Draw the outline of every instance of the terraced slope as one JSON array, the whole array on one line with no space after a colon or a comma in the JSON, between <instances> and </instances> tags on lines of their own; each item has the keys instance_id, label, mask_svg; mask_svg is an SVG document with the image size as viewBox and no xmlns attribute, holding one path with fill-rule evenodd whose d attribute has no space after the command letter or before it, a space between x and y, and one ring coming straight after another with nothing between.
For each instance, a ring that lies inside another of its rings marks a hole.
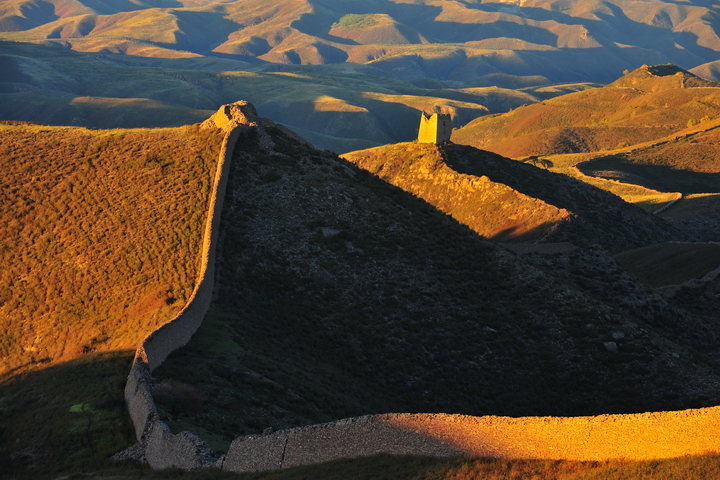
<instances>
[{"instance_id":1,"label":"terraced slope","mask_svg":"<svg viewBox=\"0 0 720 480\"><path fill-rule=\"evenodd\" d=\"M478 118L453 134L453 141L474 146L512 157L580 152L590 152L627 146L662 138L702 122L720 116L720 89L717 84L703 80L673 65L659 66L644 66L604 87L566 95L517 109L505 114Z\"/></svg>"}]
</instances>

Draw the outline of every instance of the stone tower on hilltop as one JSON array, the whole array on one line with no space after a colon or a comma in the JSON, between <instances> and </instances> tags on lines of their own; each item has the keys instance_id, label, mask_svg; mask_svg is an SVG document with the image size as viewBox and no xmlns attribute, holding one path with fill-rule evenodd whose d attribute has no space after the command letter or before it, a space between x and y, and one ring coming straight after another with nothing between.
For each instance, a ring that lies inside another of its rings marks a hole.
<instances>
[{"instance_id":1,"label":"stone tower on hilltop","mask_svg":"<svg viewBox=\"0 0 720 480\"><path fill-rule=\"evenodd\" d=\"M429 143L442 144L450 141L452 130L452 122L450 114L440 114L436 113L430 114L423 112L421 116L418 138L418 143Z\"/></svg>"}]
</instances>

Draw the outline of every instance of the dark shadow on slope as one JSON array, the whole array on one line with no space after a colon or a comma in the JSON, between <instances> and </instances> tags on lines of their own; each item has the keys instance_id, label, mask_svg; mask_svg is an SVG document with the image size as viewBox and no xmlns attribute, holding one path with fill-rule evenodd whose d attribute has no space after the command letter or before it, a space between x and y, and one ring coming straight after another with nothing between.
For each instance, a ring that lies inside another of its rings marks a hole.
<instances>
[{"instance_id":1,"label":"dark shadow on slope","mask_svg":"<svg viewBox=\"0 0 720 480\"><path fill-rule=\"evenodd\" d=\"M560 232L556 232L553 241L563 241L567 240L581 244L599 243L614 252L661 241L671 235L681 237L680 232L675 231L658 218L608 192L563 175L550 172L533 166L508 159L496 154L461 145L444 146L447 164L457 172L477 176L486 176L492 181L504 184L524 194L576 214L577 219L570 221Z\"/></svg>"},{"instance_id":2,"label":"dark shadow on slope","mask_svg":"<svg viewBox=\"0 0 720 480\"><path fill-rule=\"evenodd\" d=\"M636 176L652 185L652 188L666 192L681 192L686 194L703 193L720 193L720 173L707 173L676 169L662 165L644 165L629 162L622 157L615 157L596 161L581 166L580 170L587 175L596 176L603 178L613 178L601 172L606 171L616 171L625 172L631 175ZM630 183L641 183L630 180Z\"/></svg>"},{"instance_id":3,"label":"dark shadow on slope","mask_svg":"<svg viewBox=\"0 0 720 480\"><path fill-rule=\"evenodd\" d=\"M228 441L237 435L371 413L420 412L514 415L566 415L675 409L712 404L713 384L680 380L678 367L667 365L658 345L642 340L615 354L603 348L604 334L587 325L601 323L603 329L623 328L624 317L602 318L600 304L591 298L569 303L560 293L567 287L550 276L529 276L526 265L481 238L425 202L326 152L312 151L269 128L279 156L261 151L252 135L238 142L226 199L218 264L217 297L213 312L187 347L177 351L155 372L157 377L190 383L206 396L206 410L201 416L180 418Z\"/></svg>"},{"instance_id":4,"label":"dark shadow on slope","mask_svg":"<svg viewBox=\"0 0 720 480\"><path fill-rule=\"evenodd\" d=\"M127 351L87 355L72 361L38 370L3 378L0 384L0 398L2 402L2 413L0 419L0 477L10 473L15 478L55 478L58 473L110 467L109 456L135 443L134 430L126 409L123 390L134 352Z\"/></svg>"},{"instance_id":5,"label":"dark shadow on slope","mask_svg":"<svg viewBox=\"0 0 720 480\"><path fill-rule=\"evenodd\" d=\"M243 28L235 22L226 19L224 14L211 12L200 12L180 10L172 10L171 12L178 20L178 27L181 33L176 36L176 43L173 47L204 55L208 55L217 47L227 41L230 34Z\"/></svg>"}]
</instances>

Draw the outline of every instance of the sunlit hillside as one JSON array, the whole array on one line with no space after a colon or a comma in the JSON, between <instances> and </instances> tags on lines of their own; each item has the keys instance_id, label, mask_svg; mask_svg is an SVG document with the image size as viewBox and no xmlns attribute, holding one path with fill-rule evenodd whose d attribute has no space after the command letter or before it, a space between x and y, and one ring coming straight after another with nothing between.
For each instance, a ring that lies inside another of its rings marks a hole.
<instances>
[{"instance_id":1,"label":"sunlit hillside","mask_svg":"<svg viewBox=\"0 0 720 480\"><path fill-rule=\"evenodd\" d=\"M484 237L499 241L528 241L541 239L559 222L570 217L571 212L547 203L541 199L525 195L514 188L485 176L467 175L454 170L447 162L448 155L462 155L456 149L439 147L433 144L406 143L344 154L343 158L393 184L422 198ZM534 168L527 165L525 174L532 177Z\"/></svg>"},{"instance_id":2,"label":"sunlit hillside","mask_svg":"<svg viewBox=\"0 0 720 480\"><path fill-rule=\"evenodd\" d=\"M181 309L192 291L198 264L197 257L213 168L217 158L221 139L218 133L199 130L193 126L174 129L99 131L7 123L0 125L1 190L0 253L4 267L0 273L0 372L6 373L64 362L94 352L134 349L138 341Z\"/></svg>"},{"instance_id":3,"label":"sunlit hillside","mask_svg":"<svg viewBox=\"0 0 720 480\"><path fill-rule=\"evenodd\" d=\"M639 184L664 191L677 191L685 194L720 193L720 164L718 160L720 153L720 132L716 121L706 121L710 128L696 133L690 132L678 138L654 147L639 149L635 151L592 161L581 165L581 170L587 174L599 177L616 179L628 183ZM703 123L698 123L697 129L703 128Z\"/></svg>"},{"instance_id":4,"label":"sunlit hillside","mask_svg":"<svg viewBox=\"0 0 720 480\"><path fill-rule=\"evenodd\" d=\"M601 243L614 250L662 237L661 229L644 213L595 188L534 166L521 164L488 152L460 146L442 146L409 143L393 145L345 154L344 158L397 186L422 198L486 238L507 242L570 239L579 244ZM617 214L625 217L624 225L617 224L612 220ZM618 229L612 233L612 240L605 235L610 224Z\"/></svg>"},{"instance_id":5,"label":"sunlit hillside","mask_svg":"<svg viewBox=\"0 0 720 480\"><path fill-rule=\"evenodd\" d=\"M628 146L661 138L720 116L720 89L717 84L703 80L672 65L651 67L645 66L604 87L566 95L516 109L505 114L479 118L453 133L453 141L474 146L512 157L580 152L590 152Z\"/></svg>"}]
</instances>

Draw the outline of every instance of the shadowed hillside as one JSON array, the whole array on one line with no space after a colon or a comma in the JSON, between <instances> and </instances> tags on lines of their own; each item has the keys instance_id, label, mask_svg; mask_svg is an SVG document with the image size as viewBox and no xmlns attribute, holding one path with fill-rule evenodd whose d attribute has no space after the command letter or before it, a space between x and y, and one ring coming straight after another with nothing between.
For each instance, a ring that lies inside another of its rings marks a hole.
<instances>
[{"instance_id":1,"label":"shadowed hillside","mask_svg":"<svg viewBox=\"0 0 720 480\"><path fill-rule=\"evenodd\" d=\"M677 191L687 194L714 193L720 192L720 165L717 160L720 153L720 135L715 122L708 122L712 129L693 134L689 134L654 147L642 149L626 154L596 160L581 165L581 170L590 175L621 180L627 183L635 183L665 191ZM699 124L698 129L704 125Z\"/></svg>"},{"instance_id":2,"label":"shadowed hillside","mask_svg":"<svg viewBox=\"0 0 720 480\"><path fill-rule=\"evenodd\" d=\"M671 64L652 67L644 66L604 87L566 95L517 109L505 114L478 118L453 134L453 141L474 146L512 157L580 152L590 152L626 146L659 139L720 115L720 90L716 83L707 82Z\"/></svg>"},{"instance_id":3,"label":"shadowed hillside","mask_svg":"<svg viewBox=\"0 0 720 480\"><path fill-rule=\"evenodd\" d=\"M692 354L696 345L691 338L676 344L658 340L677 336L661 322L644 315L654 308L663 313L675 311L622 271L601 247L586 247L566 255L529 262L486 241L421 200L333 156L309 149L269 127L276 152L262 152L252 137L238 143L225 211L218 299L201 330L188 346L176 352L154 373L164 387L157 397L174 429L190 428L220 450L237 435L377 412L439 412L518 415L603 413L670 409L713 403L717 382L714 367ZM628 232L610 217L603 225L609 244L614 237L620 246ZM640 244L666 235L649 221ZM484 162L465 152L454 161ZM631 208L621 214L633 225L632 215L644 216ZM585 200L580 188L562 195ZM694 321L688 313L682 318L684 330ZM183 397L196 399L195 403L180 403ZM586 197L597 202L604 194Z\"/></svg>"}]
</instances>

